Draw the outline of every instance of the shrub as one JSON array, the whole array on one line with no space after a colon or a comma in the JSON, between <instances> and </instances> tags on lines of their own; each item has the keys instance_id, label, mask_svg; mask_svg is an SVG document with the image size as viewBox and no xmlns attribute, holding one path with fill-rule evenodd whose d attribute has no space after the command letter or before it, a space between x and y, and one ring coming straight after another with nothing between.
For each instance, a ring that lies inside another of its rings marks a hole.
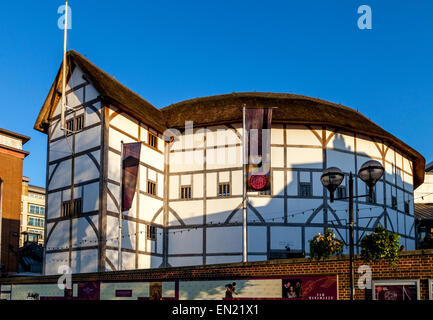
<instances>
[{"instance_id":1,"label":"shrub","mask_svg":"<svg viewBox=\"0 0 433 320\"><path fill-rule=\"evenodd\" d=\"M399 242L400 236L397 234L391 232L382 226L378 225L371 234L364 236L360 243L361 247L361 256L365 261L374 262L383 259L388 261L391 265L395 266L398 259L398 255L400 247Z\"/></svg>"},{"instance_id":2,"label":"shrub","mask_svg":"<svg viewBox=\"0 0 433 320\"><path fill-rule=\"evenodd\" d=\"M309 241L310 245L310 254L311 258L318 258L316 259L326 258L332 255L341 255L343 250L343 243L341 240L337 239L333 231L328 229L326 229L323 234L320 233L314 236L312 240Z\"/></svg>"}]
</instances>

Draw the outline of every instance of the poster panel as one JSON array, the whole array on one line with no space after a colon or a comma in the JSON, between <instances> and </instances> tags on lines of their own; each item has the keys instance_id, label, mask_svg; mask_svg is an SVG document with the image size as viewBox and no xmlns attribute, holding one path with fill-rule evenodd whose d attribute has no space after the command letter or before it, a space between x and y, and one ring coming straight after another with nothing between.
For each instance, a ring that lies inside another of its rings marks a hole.
<instances>
[{"instance_id":1,"label":"poster panel","mask_svg":"<svg viewBox=\"0 0 433 320\"><path fill-rule=\"evenodd\" d=\"M179 281L179 300L213 300L238 299L236 300L249 299L298 300L338 300L338 286L337 275L333 276L307 276L289 277L274 279L236 279L205 281Z\"/></svg>"},{"instance_id":2,"label":"poster panel","mask_svg":"<svg viewBox=\"0 0 433 320\"><path fill-rule=\"evenodd\" d=\"M419 300L419 280L384 280L382 281L373 281L373 300L389 300L408 301Z\"/></svg>"}]
</instances>

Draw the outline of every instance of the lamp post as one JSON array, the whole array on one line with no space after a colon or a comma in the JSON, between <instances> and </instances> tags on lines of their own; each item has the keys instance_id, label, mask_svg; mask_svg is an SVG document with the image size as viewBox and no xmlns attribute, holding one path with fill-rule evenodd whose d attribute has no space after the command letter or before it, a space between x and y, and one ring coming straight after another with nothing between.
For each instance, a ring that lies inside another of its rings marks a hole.
<instances>
[{"instance_id":1,"label":"lamp post","mask_svg":"<svg viewBox=\"0 0 433 320\"><path fill-rule=\"evenodd\" d=\"M335 167L331 167L324 170L321 177L321 181L324 187L327 188L330 193L330 202L337 200L342 200L349 199L349 243L350 265L349 271L350 273L350 300L354 299L354 237L353 205L354 198L367 197L373 197L374 187L377 182L383 175L384 169L381 163L375 160L370 160L363 164L359 170L358 173L359 178L366 183L369 189L369 195L360 195L354 196L353 191L353 175L350 171L349 178L349 197L340 198L334 199L334 192L342 182L344 178L344 175L340 169Z\"/></svg>"}]
</instances>

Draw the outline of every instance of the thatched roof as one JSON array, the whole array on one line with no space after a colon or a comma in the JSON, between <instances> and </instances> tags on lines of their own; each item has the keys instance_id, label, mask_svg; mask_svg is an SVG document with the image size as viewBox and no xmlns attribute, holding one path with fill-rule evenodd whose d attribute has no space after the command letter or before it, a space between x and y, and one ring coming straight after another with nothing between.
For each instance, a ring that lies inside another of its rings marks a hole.
<instances>
[{"instance_id":1,"label":"thatched roof","mask_svg":"<svg viewBox=\"0 0 433 320\"><path fill-rule=\"evenodd\" d=\"M273 114L273 123L320 125L325 125L363 134L373 138L378 138L398 149L414 162L414 185L416 189L424 180L425 160L423 156L406 144L380 127L360 113L348 107L318 99L292 94L250 92L219 95L188 100L173 104L162 109L158 109L141 97L130 90L75 51L69 51L67 56L72 69L67 71L69 76L74 65L78 65L103 97L150 126L162 132L167 128L183 128L186 121L193 121L195 126L202 126L238 122L242 122L242 107L244 103L248 107L275 107ZM35 129L46 133L46 124L52 113L52 108L60 98L61 67L35 124Z\"/></svg>"},{"instance_id":2,"label":"thatched roof","mask_svg":"<svg viewBox=\"0 0 433 320\"><path fill-rule=\"evenodd\" d=\"M67 53L67 79L69 78L76 64L86 75L92 84L103 98L130 113L145 123L161 131L165 130L165 127L161 111L143 98L135 93L108 74L97 67L87 59L75 51L72 50ZM47 121L52 113L52 106L57 104L58 100L60 99L62 70L62 66L60 66L58 73L43 106L34 127L37 131L46 132L46 128L44 128L44 121Z\"/></svg>"}]
</instances>

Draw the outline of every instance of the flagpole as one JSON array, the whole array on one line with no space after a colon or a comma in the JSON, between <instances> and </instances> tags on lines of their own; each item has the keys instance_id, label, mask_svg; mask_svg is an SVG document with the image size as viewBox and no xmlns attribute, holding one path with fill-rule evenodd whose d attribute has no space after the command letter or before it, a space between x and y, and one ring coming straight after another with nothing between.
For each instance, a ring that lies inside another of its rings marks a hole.
<instances>
[{"instance_id":1,"label":"flagpole","mask_svg":"<svg viewBox=\"0 0 433 320\"><path fill-rule=\"evenodd\" d=\"M123 139L121 142L120 169L120 185L119 196L120 194L119 201L119 216L118 223L119 221L118 240L118 246L119 244L118 251L118 270L120 271L122 268L122 251L121 253L122 245L122 219L123 211L122 213L123 197L122 193L123 175Z\"/></svg>"},{"instance_id":2,"label":"flagpole","mask_svg":"<svg viewBox=\"0 0 433 320\"><path fill-rule=\"evenodd\" d=\"M248 258L247 257L247 194L246 189L247 191L246 180L246 156L247 158L246 151L246 144L247 142L245 125L246 127L246 118L245 113L246 111L245 104L243 104L243 160L243 233L242 231L243 240L242 238L243 244L243 262L247 262Z\"/></svg>"}]
</instances>

